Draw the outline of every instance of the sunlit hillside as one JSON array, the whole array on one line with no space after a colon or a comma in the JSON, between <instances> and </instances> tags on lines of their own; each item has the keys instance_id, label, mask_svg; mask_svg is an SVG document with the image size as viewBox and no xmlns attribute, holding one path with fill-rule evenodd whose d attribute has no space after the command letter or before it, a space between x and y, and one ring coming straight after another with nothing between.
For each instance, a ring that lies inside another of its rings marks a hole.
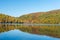
<instances>
[{"instance_id":1,"label":"sunlit hillside","mask_svg":"<svg viewBox=\"0 0 60 40\"><path fill-rule=\"evenodd\" d=\"M16 18L8 15L2 14L0 14L0 22L16 22L18 20Z\"/></svg>"},{"instance_id":2,"label":"sunlit hillside","mask_svg":"<svg viewBox=\"0 0 60 40\"><path fill-rule=\"evenodd\" d=\"M48 24L59 24L60 22L60 10L51 10L53 11L42 12L38 12L25 15L19 17L20 20L19 21L21 20L22 21L24 22L35 23Z\"/></svg>"}]
</instances>

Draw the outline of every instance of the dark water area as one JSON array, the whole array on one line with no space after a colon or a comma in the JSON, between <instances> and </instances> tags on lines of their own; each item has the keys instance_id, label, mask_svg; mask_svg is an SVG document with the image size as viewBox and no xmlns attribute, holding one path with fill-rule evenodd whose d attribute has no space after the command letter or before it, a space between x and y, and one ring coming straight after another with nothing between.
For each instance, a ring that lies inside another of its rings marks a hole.
<instances>
[{"instance_id":1,"label":"dark water area","mask_svg":"<svg viewBox=\"0 0 60 40\"><path fill-rule=\"evenodd\" d=\"M4 32L0 33L0 40L60 40L60 38L56 38L48 36L42 35L28 34L30 33L23 32L19 30L15 29L16 30L11 30L7 32Z\"/></svg>"}]
</instances>

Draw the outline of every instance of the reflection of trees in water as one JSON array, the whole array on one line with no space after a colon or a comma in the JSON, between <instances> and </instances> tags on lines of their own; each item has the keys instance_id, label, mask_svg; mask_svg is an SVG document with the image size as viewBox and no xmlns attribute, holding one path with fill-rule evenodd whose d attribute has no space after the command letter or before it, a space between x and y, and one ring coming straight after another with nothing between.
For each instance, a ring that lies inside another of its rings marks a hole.
<instances>
[{"instance_id":1,"label":"reflection of trees in water","mask_svg":"<svg viewBox=\"0 0 60 40\"><path fill-rule=\"evenodd\" d=\"M59 37L60 39L60 26L56 27L58 26L36 26L28 25L30 26L18 25L0 25L0 32L3 32L11 30L18 29L22 31L31 33L38 34L51 35L49 36Z\"/></svg>"}]
</instances>

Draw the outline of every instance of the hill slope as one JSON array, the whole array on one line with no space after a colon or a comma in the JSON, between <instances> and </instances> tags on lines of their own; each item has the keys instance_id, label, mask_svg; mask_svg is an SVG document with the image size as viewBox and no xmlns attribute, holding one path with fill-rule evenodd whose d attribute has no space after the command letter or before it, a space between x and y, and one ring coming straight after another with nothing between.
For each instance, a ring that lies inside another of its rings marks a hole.
<instances>
[{"instance_id":1,"label":"hill slope","mask_svg":"<svg viewBox=\"0 0 60 40\"><path fill-rule=\"evenodd\" d=\"M0 22L15 22L16 18L15 20L15 17L12 17L8 15L2 14L0 14Z\"/></svg>"},{"instance_id":2,"label":"hill slope","mask_svg":"<svg viewBox=\"0 0 60 40\"><path fill-rule=\"evenodd\" d=\"M42 12L30 13L31 14L23 15L21 16L16 18L14 17L9 16L4 14L0 14L0 22L6 21L5 22L7 21L10 22L8 21L13 22L17 22L15 21L21 22L34 23L47 24L60 24L60 10L52 10L54 11Z\"/></svg>"},{"instance_id":3,"label":"hill slope","mask_svg":"<svg viewBox=\"0 0 60 40\"><path fill-rule=\"evenodd\" d=\"M27 22L31 23L35 23L48 24L59 24L60 22L60 10L52 10L54 11L42 12L33 13L25 15L19 17L20 20L19 21Z\"/></svg>"}]
</instances>

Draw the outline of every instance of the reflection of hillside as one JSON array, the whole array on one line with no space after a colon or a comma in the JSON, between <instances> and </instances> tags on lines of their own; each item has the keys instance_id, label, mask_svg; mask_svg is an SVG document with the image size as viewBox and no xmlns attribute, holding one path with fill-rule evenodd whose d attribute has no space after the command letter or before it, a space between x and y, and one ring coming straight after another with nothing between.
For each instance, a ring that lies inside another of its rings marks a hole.
<instances>
[{"instance_id":1,"label":"reflection of hillside","mask_svg":"<svg viewBox=\"0 0 60 40\"><path fill-rule=\"evenodd\" d=\"M28 26L22 25L0 25L0 32L3 32L11 30L18 29L25 32L36 34L43 35L47 35L55 37L59 37L60 39L60 26L34 26L30 25Z\"/></svg>"}]
</instances>

